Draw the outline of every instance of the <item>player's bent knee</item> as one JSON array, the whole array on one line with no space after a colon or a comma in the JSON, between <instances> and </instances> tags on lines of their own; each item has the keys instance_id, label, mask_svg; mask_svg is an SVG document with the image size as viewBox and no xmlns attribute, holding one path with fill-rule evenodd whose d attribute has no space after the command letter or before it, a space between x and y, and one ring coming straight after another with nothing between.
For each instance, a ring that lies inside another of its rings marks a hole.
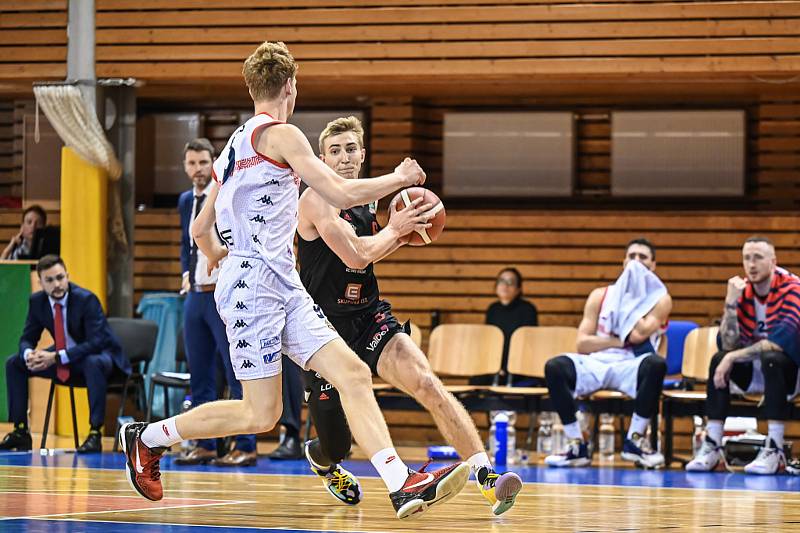
<instances>
[{"instance_id":1,"label":"player's bent knee","mask_svg":"<svg viewBox=\"0 0 800 533\"><path fill-rule=\"evenodd\" d=\"M246 430L242 432L247 434L256 433L261 433L271 431L279 422L282 412L282 406L278 404L254 407L250 406L243 415L243 419L245 423Z\"/></svg>"}]
</instances>

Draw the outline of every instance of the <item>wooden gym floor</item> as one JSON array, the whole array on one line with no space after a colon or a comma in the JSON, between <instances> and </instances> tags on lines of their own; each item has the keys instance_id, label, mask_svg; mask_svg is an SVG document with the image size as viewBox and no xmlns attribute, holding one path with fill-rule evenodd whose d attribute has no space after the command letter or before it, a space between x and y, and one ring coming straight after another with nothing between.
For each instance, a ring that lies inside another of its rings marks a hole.
<instances>
[{"instance_id":1,"label":"wooden gym floor","mask_svg":"<svg viewBox=\"0 0 800 533\"><path fill-rule=\"evenodd\" d=\"M395 517L384 488L367 461L348 461L348 466L361 477L366 496L360 506L351 509L332 499L302 461L272 462L262 456L257 467L228 470L212 467L176 467L168 457L161 462L166 499L156 503L142 499L131 490L125 477L123 455L109 452L84 456L67 453L43 456L35 449L33 453L0 453L0 531L61 533L84 532L189 533L231 531L375 532L398 531L464 532L603 531L680 531L771 532L800 530L800 478L783 475L758 477L727 473L687 474L679 470L643 471L621 466L562 470L533 466L517 469L527 483L513 510L501 517L493 517L472 481L456 499L423 515L419 520L399 522ZM416 467L420 451L403 453ZM59 439L54 445L69 445L69 440ZM113 441L106 439L107 450Z\"/></svg>"}]
</instances>

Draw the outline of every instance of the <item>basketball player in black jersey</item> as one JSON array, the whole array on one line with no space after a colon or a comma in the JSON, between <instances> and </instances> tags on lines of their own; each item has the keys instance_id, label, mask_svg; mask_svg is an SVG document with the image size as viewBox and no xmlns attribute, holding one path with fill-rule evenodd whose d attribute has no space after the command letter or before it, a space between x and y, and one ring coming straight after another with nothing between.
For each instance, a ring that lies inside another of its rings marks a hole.
<instances>
[{"instance_id":1,"label":"basketball player in black jersey","mask_svg":"<svg viewBox=\"0 0 800 533\"><path fill-rule=\"evenodd\" d=\"M422 205L417 201L400 211L394 211L386 228L381 229L376 220L374 204L341 210L330 205L312 189L307 189L299 200L298 253L301 279L307 290L341 336L363 361L381 378L413 397L430 412L441 432L473 469L480 489L497 516L511 507L522 486L519 476L511 472L500 475L494 472L472 419L461 404L448 392L432 371L425 355L409 337L409 324L401 325L392 314L390 304L381 298L372 264L406 243L411 232L428 226L430 204ZM351 436L337 391L315 372L307 372L305 376L309 408L319 436L306 444L306 455L313 471L322 477L327 490L343 503L354 505L361 500L361 488L357 478L339 465L351 448ZM320 158L344 178L357 179L365 156L362 126L355 116L333 120L320 135Z\"/></svg>"}]
</instances>

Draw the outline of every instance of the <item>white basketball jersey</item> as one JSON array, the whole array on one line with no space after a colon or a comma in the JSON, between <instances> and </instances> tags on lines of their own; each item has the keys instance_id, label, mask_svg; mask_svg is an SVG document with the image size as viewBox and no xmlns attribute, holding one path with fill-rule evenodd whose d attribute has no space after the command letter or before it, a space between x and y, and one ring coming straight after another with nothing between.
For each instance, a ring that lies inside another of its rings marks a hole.
<instances>
[{"instance_id":1,"label":"white basketball jersey","mask_svg":"<svg viewBox=\"0 0 800 533\"><path fill-rule=\"evenodd\" d=\"M258 133L270 126L283 123L263 113L253 117L235 131L213 165L213 175L220 188L215 205L218 231L227 244L231 255L263 258L270 269L292 286L300 284L295 268L293 241L296 229L300 178L287 164L277 162L257 152L253 142Z\"/></svg>"}]
</instances>

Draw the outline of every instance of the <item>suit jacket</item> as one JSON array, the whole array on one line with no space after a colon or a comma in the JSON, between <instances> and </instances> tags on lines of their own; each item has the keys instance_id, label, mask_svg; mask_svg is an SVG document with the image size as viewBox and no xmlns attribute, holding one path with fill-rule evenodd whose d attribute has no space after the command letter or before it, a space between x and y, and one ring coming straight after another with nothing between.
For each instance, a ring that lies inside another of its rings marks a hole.
<instances>
[{"instance_id":1,"label":"suit jacket","mask_svg":"<svg viewBox=\"0 0 800 533\"><path fill-rule=\"evenodd\" d=\"M192 219L192 209L194 198L193 189L189 189L181 194L178 201L178 208L180 216L181 230L181 246L180 250L181 270L182 273L188 272L190 259L190 249L189 226Z\"/></svg>"},{"instance_id":2,"label":"suit jacket","mask_svg":"<svg viewBox=\"0 0 800 533\"><path fill-rule=\"evenodd\" d=\"M67 328L70 336L76 344L66 352L70 363L74 364L89 355L108 353L117 367L127 375L131 374L131 367L127 358L123 353L120 343L108 324L98 298L91 291L69 282L69 297L67 305ZM28 315L20 341L19 357L24 357L24 352L28 349L35 349L44 328L55 338L53 314L47 294L42 290L31 295L29 305Z\"/></svg>"}]
</instances>

